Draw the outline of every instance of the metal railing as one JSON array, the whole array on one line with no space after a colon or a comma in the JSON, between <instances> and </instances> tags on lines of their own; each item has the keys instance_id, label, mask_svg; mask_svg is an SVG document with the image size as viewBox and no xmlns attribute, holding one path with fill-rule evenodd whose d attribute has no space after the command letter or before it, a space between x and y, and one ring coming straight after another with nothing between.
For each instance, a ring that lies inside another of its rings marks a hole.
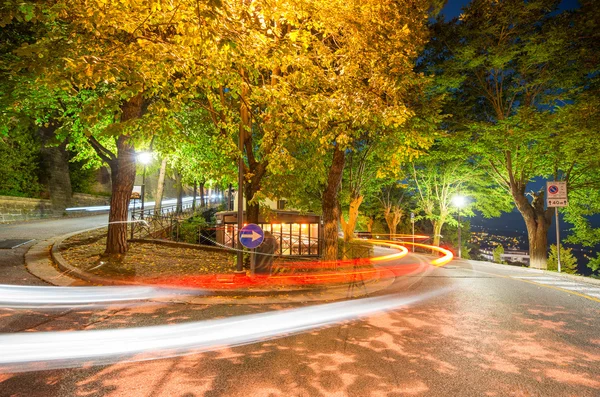
<instances>
[{"instance_id":1,"label":"metal railing","mask_svg":"<svg viewBox=\"0 0 600 397\"><path fill-rule=\"evenodd\" d=\"M164 205L159 208L146 208L142 211L141 209L135 208L131 211L130 234L130 239L139 238L170 238L174 231L178 230L178 225L184 220L194 215L195 211L208 207L201 207L198 198L195 207L192 200L185 201L179 206L175 204Z\"/></svg>"}]
</instances>

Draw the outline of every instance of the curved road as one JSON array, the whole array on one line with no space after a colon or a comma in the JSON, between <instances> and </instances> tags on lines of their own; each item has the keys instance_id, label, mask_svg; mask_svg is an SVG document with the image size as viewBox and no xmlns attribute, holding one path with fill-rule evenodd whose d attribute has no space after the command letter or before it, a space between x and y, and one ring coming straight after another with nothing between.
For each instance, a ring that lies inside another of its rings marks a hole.
<instances>
[{"instance_id":1,"label":"curved road","mask_svg":"<svg viewBox=\"0 0 600 397\"><path fill-rule=\"evenodd\" d=\"M600 286L580 283L530 270L472 261L454 261L442 268L429 268L424 273L397 279L392 286L378 295L392 295L399 300L432 292L444 292L405 307L317 330L272 340L187 356L132 363L0 375L0 396L276 396L600 396ZM118 305L105 308L52 311L0 309L0 332L127 328L187 322L288 308L299 305L192 305L158 303L142 305ZM51 227L60 227L60 234L67 233L70 222L100 223L100 217L65 221L30 223L24 229L11 225L17 237L30 238L26 231L36 231L39 238L52 235ZM410 255L401 261L409 263L423 258ZM0 238L5 238L3 225Z\"/></svg>"}]
</instances>

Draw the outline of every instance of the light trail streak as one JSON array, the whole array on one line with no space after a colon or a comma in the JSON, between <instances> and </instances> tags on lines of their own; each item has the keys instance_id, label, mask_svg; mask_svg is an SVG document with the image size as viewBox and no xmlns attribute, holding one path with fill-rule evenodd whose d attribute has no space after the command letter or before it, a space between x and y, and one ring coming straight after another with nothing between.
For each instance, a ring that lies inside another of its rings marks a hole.
<instances>
[{"instance_id":1,"label":"light trail streak","mask_svg":"<svg viewBox=\"0 0 600 397\"><path fill-rule=\"evenodd\" d=\"M110 210L110 205L104 206L96 206L78 207L74 207L66 208L66 211L84 211L91 212L102 211L106 211ZM176 204L177 199L170 199L161 201L161 205L165 206L168 205ZM135 208L133 203L130 203L128 207L130 209L136 208L140 209L140 203L136 203ZM151 207L155 205L155 201L145 202L145 207ZM186 202L193 201L193 197L183 197L182 202Z\"/></svg>"},{"instance_id":2,"label":"light trail streak","mask_svg":"<svg viewBox=\"0 0 600 397\"><path fill-rule=\"evenodd\" d=\"M148 284L170 287L176 286L188 288L199 288L216 291L221 290L237 290L245 288L289 286L328 285L351 283L358 280L367 281L375 278L398 277L417 271L425 271L420 263L396 264L390 264L390 262L400 259L408 254L408 250L396 241L378 240L363 240L374 245L381 245L400 250L396 253L377 257L332 261L316 261L312 263L290 264L285 264L278 266L293 271L300 269L323 269L327 271L296 273L270 276L266 275L256 275L249 277L245 275L221 274L206 274L181 276L137 277L128 281L133 283ZM430 261L431 265L442 266L452 260L453 256L452 252L443 248L419 243L415 243L416 246L440 252L444 256ZM381 265L386 271L384 276L377 268L372 267L374 263ZM413 244L407 242L401 244Z\"/></svg>"},{"instance_id":3,"label":"light trail streak","mask_svg":"<svg viewBox=\"0 0 600 397\"><path fill-rule=\"evenodd\" d=\"M425 267L418 263L391 264L391 262L402 258L408 254L408 249L394 241L364 240L371 244L397 249L396 253L375 257L326 262L317 262L308 265L320 267L328 271L302 273L268 276L235 276L231 274L217 274L146 278L121 279L136 285L115 287L40 287L0 285L0 305L6 308L34 308L41 309L99 305L127 301L161 299L184 295L214 295L223 290L252 292L251 288L267 288L279 286L341 285L354 282L397 277L417 272L425 271ZM452 253L445 249L415 242L417 246L438 251L445 256L431 261L431 265L440 266L452 260ZM375 262L382 267L372 267ZM338 269L330 270L334 266Z\"/></svg>"},{"instance_id":4,"label":"light trail streak","mask_svg":"<svg viewBox=\"0 0 600 397\"><path fill-rule=\"evenodd\" d=\"M74 307L82 305L101 304L106 304L129 301L159 299L183 295L195 295L206 294L200 290L169 289L151 286L113 286L91 287L44 287L32 286L0 285L0 305L4 308L45 308Z\"/></svg>"},{"instance_id":5,"label":"light trail streak","mask_svg":"<svg viewBox=\"0 0 600 397\"><path fill-rule=\"evenodd\" d=\"M332 303L314 306L213 320L170 325L106 330L48 332L33 332L5 335L0 335L0 371L9 373L75 367L85 364L103 365L124 361L138 361L185 355L259 342L333 325L340 322L354 320L377 313L400 308L446 293L447 289L409 297L389 296Z\"/></svg>"}]
</instances>

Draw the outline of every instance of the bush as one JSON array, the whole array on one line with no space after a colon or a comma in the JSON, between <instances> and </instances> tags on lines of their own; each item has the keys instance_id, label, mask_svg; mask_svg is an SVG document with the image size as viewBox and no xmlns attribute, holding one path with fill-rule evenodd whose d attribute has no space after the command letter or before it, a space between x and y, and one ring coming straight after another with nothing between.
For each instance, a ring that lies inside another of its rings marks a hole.
<instances>
[{"instance_id":1,"label":"bush","mask_svg":"<svg viewBox=\"0 0 600 397\"><path fill-rule=\"evenodd\" d=\"M202 215L198 215L191 218L180 224L179 229L179 240L188 243L199 244L199 230L204 227L208 226L208 224Z\"/></svg>"},{"instance_id":2,"label":"bush","mask_svg":"<svg viewBox=\"0 0 600 397\"><path fill-rule=\"evenodd\" d=\"M502 245L498 245L493 251L493 259L495 263L503 263L502 260L502 255L503 255L505 251L503 246Z\"/></svg>"},{"instance_id":3,"label":"bush","mask_svg":"<svg viewBox=\"0 0 600 397\"><path fill-rule=\"evenodd\" d=\"M42 189L38 179L40 146L39 142L30 130L14 128L8 136L0 136L0 157L2 160L0 163L0 195L27 197L38 197Z\"/></svg>"},{"instance_id":4,"label":"bush","mask_svg":"<svg viewBox=\"0 0 600 397\"><path fill-rule=\"evenodd\" d=\"M573 256L571 248L564 248L561 243L560 248L561 272L572 274L577 274L577 259ZM558 271L558 264L557 245L551 245L547 265L547 269L549 270Z\"/></svg>"}]
</instances>

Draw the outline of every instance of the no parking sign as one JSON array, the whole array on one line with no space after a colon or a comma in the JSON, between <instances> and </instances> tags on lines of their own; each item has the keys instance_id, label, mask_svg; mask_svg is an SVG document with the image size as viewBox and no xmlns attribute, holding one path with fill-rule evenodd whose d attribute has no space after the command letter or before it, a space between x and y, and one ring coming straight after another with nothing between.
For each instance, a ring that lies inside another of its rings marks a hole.
<instances>
[{"instance_id":1,"label":"no parking sign","mask_svg":"<svg viewBox=\"0 0 600 397\"><path fill-rule=\"evenodd\" d=\"M546 190L547 194L547 207L565 207L568 205L567 192L567 186L566 182L562 181L548 181Z\"/></svg>"}]
</instances>

